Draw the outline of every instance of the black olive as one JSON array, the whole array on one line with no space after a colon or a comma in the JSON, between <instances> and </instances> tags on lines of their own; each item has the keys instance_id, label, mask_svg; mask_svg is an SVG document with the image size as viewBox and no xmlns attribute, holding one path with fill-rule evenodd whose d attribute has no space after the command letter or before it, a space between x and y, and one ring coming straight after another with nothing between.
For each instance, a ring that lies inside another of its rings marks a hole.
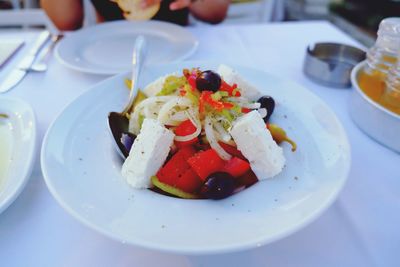
<instances>
[{"instance_id":1,"label":"black olive","mask_svg":"<svg viewBox=\"0 0 400 267\"><path fill-rule=\"evenodd\" d=\"M275 103L274 99L270 96L262 96L257 102L261 104L261 107L259 108L264 108L267 110L267 114L265 118L264 116L264 121L267 123L270 117L273 113L275 107Z\"/></svg>"},{"instance_id":2,"label":"black olive","mask_svg":"<svg viewBox=\"0 0 400 267\"><path fill-rule=\"evenodd\" d=\"M225 198L231 195L235 188L235 178L228 173L224 172L217 172L208 176L205 182L200 191L200 193L203 197L216 200Z\"/></svg>"},{"instance_id":3,"label":"black olive","mask_svg":"<svg viewBox=\"0 0 400 267\"><path fill-rule=\"evenodd\" d=\"M201 73L196 79L196 86L199 91L211 91L215 92L218 91L221 85L221 79L220 75L210 70L208 70L201 72Z\"/></svg>"},{"instance_id":4,"label":"black olive","mask_svg":"<svg viewBox=\"0 0 400 267\"><path fill-rule=\"evenodd\" d=\"M136 137L134 134L127 132L129 133L122 133L121 139L120 140L124 147L123 151L122 151L125 157L128 157L130 150L133 144Z\"/></svg>"}]
</instances>

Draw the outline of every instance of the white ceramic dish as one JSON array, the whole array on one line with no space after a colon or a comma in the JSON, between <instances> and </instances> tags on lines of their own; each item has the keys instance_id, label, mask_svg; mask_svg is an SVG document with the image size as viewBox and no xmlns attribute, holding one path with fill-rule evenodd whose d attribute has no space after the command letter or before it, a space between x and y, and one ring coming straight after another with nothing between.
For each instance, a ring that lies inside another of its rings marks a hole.
<instances>
[{"instance_id":1,"label":"white ceramic dish","mask_svg":"<svg viewBox=\"0 0 400 267\"><path fill-rule=\"evenodd\" d=\"M131 61L134 42L135 38L140 34L145 36L148 41L148 51L146 61L147 64L158 64L181 60L187 58L197 49L198 43L197 39L186 29L180 26L170 23L158 21L145 21L141 22L123 21L115 21L100 24L77 31L68 35L59 42L55 50L55 56L61 63L70 68L79 71L88 73L109 75L123 72L131 69Z\"/></svg>"},{"instance_id":2,"label":"white ceramic dish","mask_svg":"<svg viewBox=\"0 0 400 267\"><path fill-rule=\"evenodd\" d=\"M371 100L359 87L358 80L359 73L364 69L366 63L365 61L358 64L352 71L351 79L354 90L352 91L349 103L349 110L352 118L358 127L373 139L397 152L400 152L400 140L399 136L400 130L400 116L395 113L388 110Z\"/></svg>"},{"instance_id":3,"label":"white ceramic dish","mask_svg":"<svg viewBox=\"0 0 400 267\"><path fill-rule=\"evenodd\" d=\"M0 213L6 209L17 197L23 189L31 174L34 161L36 142L36 127L34 114L30 106L21 100L7 97L0 97L0 113L7 114L9 118L0 118Z\"/></svg>"},{"instance_id":4,"label":"white ceramic dish","mask_svg":"<svg viewBox=\"0 0 400 267\"><path fill-rule=\"evenodd\" d=\"M318 98L307 90L289 81L281 80L261 71L240 67L235 67L243 76L266 93L274 96L278 104L272 120L279 123L297 141L299 149L293 154L288 145L284 144L284 152L287 158L286 168L278 177L257 184L224 200L182 200L161 195L148 190L131 189L120 174L122 163L114 148L113 140L107 128L107 116L109 112L121 110L127 100L128 92L123 81L130 73L118 75L102 82L72 102L55 121L47 132L42 146L41 163L44 176L48 187L55 198L70 214L89 227L122 242L158 250L187 254L220 253L257 247L289 235L312 221L333 202L346 180L350 164L350 149L345 132L332 111ZM145 69L140 81L143 86L158 77L185 68L197 66L203 69L216 69L217 64L193 62L184 62Z\"/></svg>"}]
</instances>

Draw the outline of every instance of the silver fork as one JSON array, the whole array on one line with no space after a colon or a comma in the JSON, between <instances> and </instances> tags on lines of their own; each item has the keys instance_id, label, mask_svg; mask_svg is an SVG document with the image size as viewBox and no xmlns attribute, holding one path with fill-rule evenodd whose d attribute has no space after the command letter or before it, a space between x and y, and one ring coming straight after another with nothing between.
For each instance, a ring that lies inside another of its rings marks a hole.
<instances>
[{"instance_id":1,"label":"silver fork","mask_svg":"<svg viewBox=\"0 0 400 267\"><path fill-rule=\"evenodd\" d=\"M48 66L47 62L49 57L50 53L53 49L59 40L60 40L65 36L62 34L56 34L51 36L50 41L52 43L45 48L41 51L39 56L35 63L30 66L30 67L26 69L27 71L36 72L44 72L47 70Z\"/></svg>"}]
</instances>

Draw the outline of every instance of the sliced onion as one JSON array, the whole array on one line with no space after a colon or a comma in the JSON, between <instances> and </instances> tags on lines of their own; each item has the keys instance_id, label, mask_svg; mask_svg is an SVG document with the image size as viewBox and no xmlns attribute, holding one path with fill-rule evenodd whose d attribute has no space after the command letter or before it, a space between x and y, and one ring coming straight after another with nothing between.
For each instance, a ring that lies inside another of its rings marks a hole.
<instances>
[{"instance_id":1,"label":"sliced onion","mask_svg":"<svg viewBox=\"0 0 400 267\"><path fill-rule=\"evenodd\" d=\"M138 126L137 119L135 120L133 116L131 116L131 118L129 120L129 124L128 128L129 132L133 133L133 134L137 135L139 134L139 130L137 124Z\"/></svg>"},{"instance_id":2,"label":"sliced onion","mask_svg":"<svg viewBox=\"0 0 400 267\"><path fill-rule=\"evenodd\" d=\"M186 112L184 111L178 111L180 112L175 112L175 114L170 115L170 119L176 121L182 121L180 122L187 120L188 118L188 116Z\"/></svg>"},{"instance_id":3,"label":"sliced onion","mask_svg":"<svg viewBox=\"0 0 400 267\"><path fill-rule=\"evenodd\" d=\"M145 107L151 105L161 102L161 103L169 101L173 99L177 99L180 97L174 96L153 96L155 97L150 97L145 99L138 104L135 108L135 111L139 111Z\"/></svg>"},{"instance_id":4,"label":"sliced onion","mask_svg":"<svg viewBox=\"0 0 400 267\"><path fill-rule=\"evenodd\" d=\"M238 147L237 146L233 139L230 140L226 142L225 141L221 139L222 140L218 140L221 141L223 143L227 144L234 147Z\"/></svg>"},{"instance_id":5,"label":"sliced onion","mask_svg":"<svg viewBox=\"0 0 400 267\"><path fill-rule=\"evenodd\" d=\"M248 100L242 97L229 97L225 99L228 100L226 101L238 103L241 102L248 102Z\"/></svg>"},{"instance_id":6,"label":"sliced onion","mask_svg":"<svg viewBox=\"0 0 400 267\"><path fill-rule=\"evenodd\" d=\"M147 107L143 108L143 115L147 118L149 118L156 119L158 115L156 111L149 106L145 106Z\"/></svg>"},{"instance_id":7,"label":"sliced onion","mask_svg":"<svg viewBox=\"0 0 400 267\"><path fill-rule=\"evenodd\" d=\"M243 108L253 109L257 109L260 108L261 104L257 102L255 103L242 103L239 105Z\"/></svg>"},{"instance_id":8,"label":"sliced onion","mask_svg":"<svg viewBox=\"0 0 400 267\"><path fill-rule=\"evenodd\" d=\"M231 126L232 124L233 123L229 121L226 117L222 116L216 116L215 119L217 122L218 123L222 124L220 123L222 122L228 125L229 125L228 129L228 131Z\"/></svg>"},{"instance_id":9,"label":"sliced onion","mask_svg":"<svg viewBox=\"0 0 400 267\"><path fill-rule=\"evenodd\" d=\"M186 114L196 128L195 132L189 135L183 136L175 136L174 140L175 139L177 141L184 142L189 141L195 138L199 135L200 135L202 128L200 121L196 118L193 118L190 113L189 111L185 111Z\"/></svg>"},{"instance_id":10,"label":"sliced onion","mask_svg":"<svg viewBox=\"0 0 400 267\"><path fill-rule=\"evenodd\" d=\"M229 97L228 96L227 101L239 103L246 103L250 102L250 100L244 97Z\"/></svg>"},{"instance_id":11,"label":"sliced onion","mask_svg":"<svg viewBox=\"0 0 400 267\"><path fill-rule=\"evenodd\" d=\"M267 115L267 109L265 108L262 108L258 109L258 111L262 118L266 117Z\"/></svg>"},{"instance_id":12,"label":"sliced onion","mask_svg":"<svg viewBox=\"0 0 400 267\"><path fill-rule=\"evenodd\" d=\"M180 97L175 97L164 104L161 108L159 112L158 119L161 123L164 123L169 120L170 115L170 111L175 107L177 106L184 107L190 107L192 104L190 100L186 98Z\"/></svg>"},{"instance_id":13,"label":"sliced onion","mask_svg":"<svg viewBox=\"0 0 400 267\"><path fill-rule=\"evenodd\" d=\"M145 107L148 108L148 112L156 112L157 114L158 109L158 105L171 100L173 99L177 99L179 97L175 96L153 96L155 97L150 97L146 99L145 99L136 106L134 111L131 115L131 117L129 123L129 131L137 135L139 133L140 129L138 121L140 113L141 114L143 114L143 110ZM154 109L150 109L150 107L153 107L154 105Z\"/></svg>"},{"instance_id":14,"label":"sliced onion","mask_svg":"<svg viewBox=\"0 0 400 267\"><path fill-rule=\"evenodd\" d=\"M201 122L199 116L198 108L197 107L193 107L185 111L186 114L193 124L194 125L199 126L200 130L202 128L201 126Z\"/></svg>"},{"instance_id":15,"label":"sliced onion","mask_svg":"<svg viewBox=\"0 0 400 267\"><path fill-rule=\"evenodd\" d=\"M179 142L186 142L191 140L195 138L200 134L201 129L202 128L197 128L195 132L192 134L184 136L175 136L174 139L175 140ZM200 131L198 130L200 129Z\"/></svg>"},{"instance_id":16,"label":"sliced onion","mask_svg":"<svg viewBox=\"0 0 400 267\"><path fill-rule=\"evenodd\" d=\"M227 160L231 159L231 155L224 150L219 144L214 134L214 131L211 120L208 116L206 116L205 121L205 128L206 136L210 144L210 145L217 153L222 159Z\"/></svg>"},{"instance_id":17,"label":"sliced onion","mask_svg":"<svg viewBox=\"0 0 400 267\"><path fill-rule=\"evenodd\" d=\"M221 141L228 142L231 140L231 136L230 135L224 128L220 123L217 122L213 124L215 129L219 136L221 140Z\"/></svg>"},{"instance_id":18,"label":"sliced onion","mask_svg":"<svg viewBox=\"0 0 400 267\"><path fill-rule=\"evenodd\" d=\"M242 97L231 97L226 99L228 100L228 101L236 103L240 106L244 108L252 109L256 109L260 108L261 104L257 102L252 103L249 99Z\"/></svg>"},{"instance_id":19,"label":"sliced onion","mask_svg":"<svg viewBox=\"0 0 400 267\"><path fill-rule=\"evenodd\" d=\"M138 135L140 131L139 119L139 115L142 113L140 111L135 109L134 113L130 115L132 116L131 117L129 121L129 131L136 135Z\"/></svg>"},{"instance_id":20,"label":"sliced onion","mask_svg":"<svg viewBox=\"0 0 400 267\"><path fill-rule=\"evenodd\" d=\"M183 122L179 121L169 120L165 122L164 121L164 125L173 126L178 126Z\"/></svg>"}]
</instances>

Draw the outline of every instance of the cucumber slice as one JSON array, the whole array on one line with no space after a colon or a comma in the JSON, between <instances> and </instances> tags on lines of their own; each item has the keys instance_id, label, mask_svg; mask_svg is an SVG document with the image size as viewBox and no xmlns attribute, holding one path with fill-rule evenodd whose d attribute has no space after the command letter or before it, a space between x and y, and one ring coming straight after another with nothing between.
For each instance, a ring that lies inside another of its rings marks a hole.
<instances>
[{"instance_id":1,"label":"cucumber slice","mask_svg":"<svg viewBox=\"0 0 400 267\"><path fill-rule=\"evenodd\" d=\"M198 198L196 195L185 192L177 188L164 183L159 181L157 176L152 176L151 179L152 184L156 187L167 193L180 198L187 199L194 199Z\"/></svg>"}]
</instances>

